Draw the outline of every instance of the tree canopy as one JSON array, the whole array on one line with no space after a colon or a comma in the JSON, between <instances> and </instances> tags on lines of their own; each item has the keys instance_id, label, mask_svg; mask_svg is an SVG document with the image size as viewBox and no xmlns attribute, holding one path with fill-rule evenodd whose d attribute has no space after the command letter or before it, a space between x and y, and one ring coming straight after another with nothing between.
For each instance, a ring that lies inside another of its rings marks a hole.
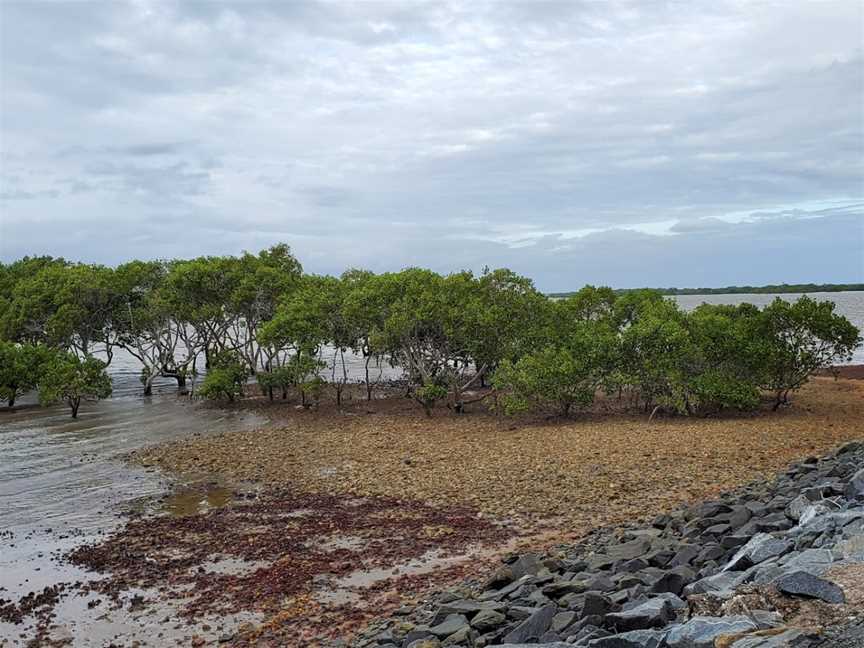
<instances>
[{"instance_id":1,"label":"tree canopy","mask_svg":"<svg viewBox=\"0 0 864 648\"><path fill-rule=\"evenodd\" d=\"M157 377L174 379L181 390L189 389L188 380L205 373L198 395L229 400L242 396L251 376L269 398L297 396L304 404L317 403L327 389L340 406L350 379L346 359L353 353L364 359L366 397L370 400L384 365L400 369L405 391L430 416L439 405L458 413L482 399L506 413L550 411L569 416L601 398L636 403L646 411L709 415L726 409L751 410L769 393L778 408L818 370L849 359L861 340L860 332L828 302L803 297L794 302L778 299L766 307L703 305L688 313L656 290L620 291L589 285L563 299L551 299L537 291L531 280L506 269L440 274L420 267L379 274L352 268L339 277L307 275L286 245L280 244L255 254L176 260L132 261L113 268L44 257L28 257L0 267L0 397L12 405L21 394L38 387L45 402L67 401L75 415L82 400L104 398L110 391L105 372L117 349L123 349L140 362L143 393L150 393Z\"/></svg>"}]
</instances>

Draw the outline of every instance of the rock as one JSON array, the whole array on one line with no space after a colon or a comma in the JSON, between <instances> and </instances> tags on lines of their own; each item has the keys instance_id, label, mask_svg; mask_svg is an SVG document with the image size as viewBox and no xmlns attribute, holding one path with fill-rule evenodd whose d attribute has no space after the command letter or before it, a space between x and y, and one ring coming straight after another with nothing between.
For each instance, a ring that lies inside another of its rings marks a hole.
<instances>
[{"instance_id":1,"label":"rock","mask_svg":"<svg viewBox=\"0 0 864 648\"><path fill-rule=\"evenodd\" d=\"M606 596L599 592L586 592L584 597L581 616L587 616L598 615L603 616L608 613L618 609L612 601Z\"/></svg>"},{"instance_id":2,"label":"rock","mask_svg":"<svg viewBox=\"0 0 864 648\"><path fill-rule=\"evenodd\" d=\"M452 614L447 616L443 622L429 628L429 632L439 638L445 638L468 626L468 620L464 615L458 614Z\"/></svg>"},{"instance_id":3,"label":"rock","mask_svg":"<svg viewBox=\"0 0 864 648\"><path fill-rule=\"evenodd\" d=\"M584 592L586 588L584 584L580 582L559 580L557 580L544 586L541 591L546 596L557 599L566 594Z\"/></svg>"},{"instance_id":4,"label":"rock","mask_svg":"<svg viewBox=\"0 0 864 648\"><path fill-rule=\"evenodd\" d=\"M527 575L535 576L546 570L537 554L530 553L520 555L509 567L513 575L513 578L517 580Z\"/></svg>"},{"instance_id":5,"label":"rock","mask_svg":"<svg viewBox=\"0 0 864 648\"><path fill-rule=\"evenodd\" d=\"M733 534L722 537L720 544L722 548L728 550L737 548L743 546L753 537L749 535Z\"/></svg>"},{"instance_id":6,"label":"rock","mask_svg":"<svg viewBox=\"0 0 864 648\"><path fill-rule=\"evenodd\" d=\"M712 543L704 546L695 561L696 565L702 565L707 562L719 559L725 555L725 550L720 544Z\"/></svg>"},{"instance_id":7,"label":"rock","mask_svg":"<svg viewBox=\"0 0 864 648\"><path fill-rule=\"evenodd\" d=\"M589 648L660 648L665 645L664 640L668 632L661 630L637 630L595 639L588 642Z\"/></svg>"},{"instance_id":8,"label":"rock","mask_svg":"<svg viewBox=\"0 0 864 648\"><path fill-rule=\"evenodd\" d=\"M736 553L722 571L740 571L774 557L780 556L792 549L793 543L786 539L778 539L766 533L760 533L755 536Z\"/></svg>"},{"instance_id":9,"label":"rock","mask_svg":"<svg viewBox=\"0 0 864 648\"><path fill-rule=\"evenodd\" d=\"M731 648L795 648L799 647L803 648L808 645L805 635L798 630L790 629L780 633L766 634L760 634L756 633L746 637L739 639L732 644Z\"/></svg>"},{"instance_id":10,"label":"rock","mask_svg":"<svg viewBox=\"0 0 864 648\"><path fill-rule=\"evenodd\" d=\"M765 532L767 533L788 530L793 524L782 511L755 520L755 529L760 532ZM783 507L785 510L785 503Z\"/></svg>"},{"instance_id":11,"label":"rock","mask_svg":"<svg viewBox=\"0 0 864 648\"><path fill-rule=\"evenodd\" d=\"M723 536L731 531L731 526L727 523L720 523L707 528L703 533L703 536Z\"/></svg>"},{"instance_id":12,"label":"rock","mask_svg":"<svg viewBox=\"0 0 864 648\"><path fill-rule=\"evenodd\" d=\"M422 639L417 639L407 644L405 648L440 648L441 644L437 638L420 638Z\"/></svg>"},{"instance_id":13,"label":"rock","mask_svg":"<svg viewBox=\"0 0 864 648\"><path fill-rule=\"evenodd\" d=\"M445 638L442 644L442 648L450 646L456 646L465 644L471 641L472 637L477 635L476 634L472 635L472 629L468 626L463 626L461 629Z\"/></svg>"},{"instance_id":14,"label":"rock","mask_svg":"<svg viewBox=\"0 0 864 648\"><path fill-rule=\"evenodd\" d=\"M700 554L701 548L700 546L692 544L684 544L676 553L669 563L669 565L673 567L680 566L687 566Z\"/></svg>"},{"instance_id":15,"label":"rock","mask_svg":"<svg viewBox=\"0 0 864 648\"><path fill-rule=\"evenodd\" d=\"M634 573L642 570L648 567L650 565L646 561L641 558L634 558L636 559L629 560L625 562L618 567L618 570L623 572Z\"/></svg>"},{"instance_id":16,"label":"rock","mask_svg":"<svg viewBox=\"0 0 864 648\"><path fill-rule=\"evenodd\" d=\"M731 512L732 510L729 506L719 502L705 502L691 508L688 512L687 519L706 518L713 518L722 514Z\"/></svg>"},{"instance_id":17,"label":"rock","mask_svg":"<svg viewBox=\"0 0 864 648\"><path fill-rule=\"evenodd\" d=\"M504 637L504 643L522 643L532 640L536 640L548 630L555 615L559 611L556 605L547 605L537 610Z\"/></svg>"},{"instance_id":18,"label":"rock","mask_svg":"<svg viewBox=\"0 0 864 648\"><path fill-rule=\"evenodd\" d=\"M703 578L685 587L683 593L685 597L697 594L709 594L717 598L725 599L731 597L734 593L735 588L744 582L744 575L740 572L722 572L717 574Z\"/></svg>"},{"instance_id":19,"label":"rock","mask_svg":"<svg viewBox=\"0 0 864 648\"><path fill-rule=\"evenodd\" d=\"M470 622L470 625L479 631L484 632L498 627L506 622L506 616L500 612L492 609L487 609L479 611Z\"/></svg>"},{"instance_id":20,"label":"rock","mask_svg":"<svg viewBox=\"0 0 864 648\"><path fill-rule=\"evenodd\" d=\"M844 493L845 497L850 500L864 499L864 467L856 472L847 484Z\"/></svg>"},{"instance_id":21,"label":"rock","mask_svg":"<svg viewBox=\"0 0 864 648\"><path fill-rule=\"evenodd\" d=\"M500 600L508 596L525 585L534 581L533 576L525 576L512 582L499 590L495 590L484 592L478 599L482 601L495 600Z\"/></svg>"},{"instance_id":22,"label":"rock","mask_svg":"<svg viewBox=\"0 0 864 648\"><path fill-rule=\"evenodd\" d=\"M584 583L587 590L594 591L609 592L617 589L615 584L606 574L601 574Z\"/></svg>"},{"instance_id":23,"label":"rock","mask_svg":"<svg viewBox=\"0 0 864 648\"><path fill-rule=\"evenodd\" d=\"M545 645L552 643L561 642L562 638L559 634L552 631L547 631L538 639L538 644Z\"/></svg>"},{"instance_id":24,"label":"rock","mask_svg":"<svg viewBox=\"0 0 864 648\"><path fill-rule=\"evenodd\" d=\"M517 644L509 643L497 644L487 646L487 648L538 648L538 644L534 643L532 644L521 643ZM552 643L547 643L542 645L542 648L573 648L573 645L565 642L554 642Z\"/></svg>"},{"instance_id":25,"label":"rock","mask_svg":"<svg viewBox=\"0 0 864 648\"><path fill-rule=\"evenodd\" d=\"M572 625L577 618L577 615L575 611L565 611L557 614L553 617L550 628L553 632L560 633Z\"/></svg>"},{"instance_id":26,"label":"rock","mask_svg":"<svg viewBox=\"0 0 864 648\"><path fill-rule=\"evenodd\" d=\"M429 632L429 628L425 626L417 626L402 638L402 645L406 647L415 641L419 641L422 639L430 639L436 641L438 641L433 634Z\"/></svg>"},{"instance_id":27,"label":"rock","mask_svg":"<svg viewBox=\"0 0 864 648\"><path fill-rule=\"evenodd\" d=\"M746 506L737 505L732 507L732 511L729 515L729 523L731 528L738 529L748 522L752 517L752 513Z\"/></svg>"},{"instance_id":28,"label":"rock","mask_svg":"<svg viewBox=\"0 0 864 648\"><path fill-rule=\"evenodd\" d=\"M821 504L815 504L805 507L801 513L798 519L800 525L808 525L817 518L822 515L830 512L830 509L826 506L820 503Z\"/></svg>"},{"instance_id":29,"label":"rock","mask_svg":"<svg viewBox=\"0 0 864 648\"><path fill-rule=\"evenodd\" d=\"M864 442L855 441L851 441L846 443L835 452L838 457L846 454L859 452L864 450Z\"/></svg>"},{"instance_id":30,"label":"rock","mask_svg":"<svg viewBox=\"0 0 864 648\"><path fill-rule=\"evenodd\" d=\"M520 605L514 605L506 609L506 615L515 620L523 620L528 618L536 612L537 607L528 607Z\"/></svg>"},{"instance_id":31,"label":"rock","mask_svg":"<svg viewBox=\"0 0 864 648\"><path fill-rule=\"evenodd\" d=\"M484 585L484 590L497 590L509 584L516 579L515 578L512 570L510 567L504 566L497 569Z\"/></svg>"},{"instance_id":32,"label":"rock","mask_svg":"<svg viewBox=\"0 0 864 648\"><path fill-rule=\"evenodd\" d=\"M764 629L775 628L783 625L783 618L781 614L775 611L761 610L753 610L748 613L750 619L756 623L760 630Z\"/></svg>"},{"instance_id":33,"label":"rock","mask_svg":"<svg viewBox=\"0 0 864 648\"><path fill-rule=\"evenodd\" d=\"M663 627L672 618L672 610L668 601L663 598L656 597L629 609L607 614L604 621L606 625L620 632L634 630Z\"/></svg>"},{"instance_id":34,"label":"rock","mask_svg":"<svg viewBox=\"0 0 864 648\"><path fill-rule=\"evenodd\" d=\"M649 551L651 545L649 540L642 538L638 538L631 541L617 544L606 547L603 554L598 554L589 559L589 565L595 568L602 568L608 566L618 561L626 561L641 557Z\"/></svg>"},{"instance_id":35,"label":"rock","mask_svg":"<svg viewBox=\"0 0 864 648\"><path fill-rule=\"evenodd\" d=\"M677 595L681 594L685 586L689 584L695 580L695 574L689 567L683 566L679 566L673 568L661 575L659 579L653 583L650 589L655 593L670 592Z\"/></svg>"},{"instance_id":36,"label":"rock","mask_svg":"<svg viewBox=\"0 0 864 648\"><path fill-rule=\"evenodd\" d=\"M439 616L443 619L452 614L462 614L469 618L473 615L483 610L493 610L502 611L506 606L502 603L491 601L478 601L467 599L459 599L454 601L442 604L439 608L437 616Z\"/></svg>"},{"instance_id":37,"label":"rock","mask_svg":"<svg viewBox=\"0 0 864 648\"><path fill-rule=\"evenodd\" d=\"M802 494L795 498L786 506L785 511L786 516L793 520L798 521L803 513L812 503L809 498Z\"/></svg>"},{"instance_id":38,"label":"rock","mask_svg":"<svg viewBox=\"0 0 864 648\"><path fill-rule=\"evenodd\" d=\"M832 551L833 555L838 559L842 559L851 560L857 562L864 562L864 534L856 534L846 539L842 540L836 544Z\"/></svg>"},{"instance_id":39,"label":"rock","mask_svg":"<svg viewBox=\"0 0 864 648\"><path fill-rule=\"evenodd\" d=\"M804 571L796 571L782 575L773 581L773 584L781 593L819 599L829 603L836 604L845 603L845 595L842 589L834 583Z\"/></svg>"},{"instance_id":40,"label":"rock","mask_svg":"<svg viewBox=\"0 0 864 648\"><path fill-rule=\"evenodd\" d=\"M659 598L667 601L671 609L675 611L688 609L688 604L678 596L672 593L661 593L654 598Z\"/></svg>"},{"instance_id":41,"label":"rock","mask_svg":"<svg viewBox=\"0 0 864 648\"><path fill-rule=\"evenodd\" d=\"M818 576L823 574L831 565L834 561L834 557L831 551L827 549L808 549L797 554L787 556L781 561L784 571L792 571L801 570Z\"/></svg>"},{"instance_id":42,"label":"rock","mask_svg":"<svg viewBox=\"0 0 864 648\"><path fill-rule=\"evenodd\" d=\"M732 616L718 617L696 616L685 623L671 629L666 638L667 645L671 648L715 648L715 639L727 635L731 635L753 631L758 629L757 625L746 616Z\"/></svg>"}]
</instances>

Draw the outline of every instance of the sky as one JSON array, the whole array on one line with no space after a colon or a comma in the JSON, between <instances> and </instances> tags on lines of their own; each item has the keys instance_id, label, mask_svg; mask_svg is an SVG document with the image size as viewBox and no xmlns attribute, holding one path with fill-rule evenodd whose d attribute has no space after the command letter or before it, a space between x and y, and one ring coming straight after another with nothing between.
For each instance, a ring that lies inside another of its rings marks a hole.
<instances>
[{"instance_id":1,"label":"sky","mask_svg":"<svg viewBox=\"0 0 864 648\"><path fill-rule=\"evenodd\" d=\"M0 261L41 253L112 265L131 259L236 254L287 242L309 272L338 273L351 266L386 271L417 265L443 272L504 266L531 277L541 290L568 290L589 283L626 287L864 281L864 5L859 1L523 2L244 2L164 1L50 2L0 1Z\"/></svg>"}]
</instances>

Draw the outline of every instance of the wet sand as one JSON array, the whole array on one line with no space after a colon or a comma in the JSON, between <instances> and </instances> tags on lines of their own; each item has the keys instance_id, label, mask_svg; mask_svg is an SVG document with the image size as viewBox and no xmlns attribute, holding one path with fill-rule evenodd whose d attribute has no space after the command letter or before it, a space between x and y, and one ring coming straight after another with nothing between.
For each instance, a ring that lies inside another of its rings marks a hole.
<instances>
[{"instance_id":1,"label":"wet sand","mask_svg":"<svg viewBox=\"0 0 864 648\"><path fill-rule=\"evenodd\" d=\"M82 645L109 644L115 635L151 636L156 646L167 636L185 637L188 631L153 621L174 614L170 603L153 612L125 606L105 614L107 607L89 606L96 598L71 596L71 585L98 579L103 575L69 563L65 556L81 544L97 542L123 524L126 512L191 512L204 509L197 495L184 496L182 488L163 508L160 499L178 482L158 469L131 465L123 460L124 454L143 445L188 435L259 427L266 420L249 412L219 412L172 396L147 398L121 397L83 406L79 419L73 421L64 407L41 408L25 405L12 411L0 411L0 556L0 646L22 646L42 636ZM215 493L204 499L215 505L228 501ZM21 598L34 614L19 615ZM52 621L59 627L52 633L42 632ZM52 605L55 587L61 590L56 606Z\"/></svg>"}]
</instances>

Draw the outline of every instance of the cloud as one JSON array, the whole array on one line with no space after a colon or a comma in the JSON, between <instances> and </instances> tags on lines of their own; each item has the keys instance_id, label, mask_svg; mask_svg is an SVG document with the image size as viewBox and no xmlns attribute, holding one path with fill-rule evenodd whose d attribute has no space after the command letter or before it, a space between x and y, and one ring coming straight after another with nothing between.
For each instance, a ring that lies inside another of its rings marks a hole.
<instances>
[{"instance_id":1,"label":"cloud","mask_svg":"<svg viewBox=\"0 0 864 648\"><path fill-rule=\"evenodd\" d=\"M83 4L9 3L0 25L0 259L41 252L100 262L142 257L239 252L286 240L313 271L339 271L350 264L385 270L419 263L442 269L511 265L559 290L580 281L571 271L623 285L691 283L692 270L668 260L668 250L697 264L703 285L727 283L730 259L743 264L741 284L790 279L803 265L778 242L804 255L801 240L813 245L806 267L829 280L863 280L860 204L864 204L864 65L861 3L701 3L415 2L335 3L163 2L137 0ZM729 253L695 257L688 251L713 240ZM807 228L820 228L844 239L832 250Z\"/></svg>"}]
</instances>

